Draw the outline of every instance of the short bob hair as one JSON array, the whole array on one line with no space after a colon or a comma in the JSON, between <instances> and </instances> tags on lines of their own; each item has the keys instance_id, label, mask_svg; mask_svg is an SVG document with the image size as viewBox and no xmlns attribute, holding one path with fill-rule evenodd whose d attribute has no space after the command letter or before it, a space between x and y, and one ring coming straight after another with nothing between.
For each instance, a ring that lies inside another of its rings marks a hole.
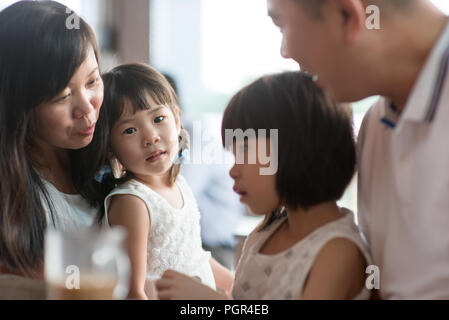
<instances>
[{"instance_id":1,"label":"short bob hair","mask_svg":"<svg viewBox=\"0 0 449 320\"><path fill-rule=\"evenodd\" d=\"M354 173L356 159L352 123L350 114L343 107L332 102L324 92L316 86L310 76L300 72L286 72L262 77L241 90L231 99L224 113L222 124L222 141L225 146L225 130L248 129L254 129L257 135L258 129L278 129L278 170L276 174L276 189L281 201L281 205L294 210L300 207L306 210L310 207L329 201L336 201L341 198Z\"/></svg>"},{"instance_id":2,"label":"short bob hair","mask_svg":"<svg viewBox=\"0 0 449 320\"><path fill-rule=\"evenodd\" d=\"M140 110L146 110L150 108L147 98L147 94L158 104L167 106L174 114L174 110L178 105L178 100L174 90L166 78L159 72L150 66L142 63L131 63L118 66L102 75L104 86L104 98L92 143L82 150L84 154L82 162L89 160L91 167L83 173L92 177L102 166L107 165L107 153L110 149L110 132L125 110L126 101L129 101L134 113ZM102 207L99 211L98 223L102 221L104 215L103 204L104 197L118 184L123 183L135 177L132 172L126 171L125 175L119 179L115 179L111 174L104 179L100 188L87 186L80 193L94 205L98 204ZM189 140L188 133L180 122L181 130L179 140L179 156L182 151L189 148ZM177 160L170 169L170 182L174 183L180 171L180 164Z\"/></svg>"}]
</instances>

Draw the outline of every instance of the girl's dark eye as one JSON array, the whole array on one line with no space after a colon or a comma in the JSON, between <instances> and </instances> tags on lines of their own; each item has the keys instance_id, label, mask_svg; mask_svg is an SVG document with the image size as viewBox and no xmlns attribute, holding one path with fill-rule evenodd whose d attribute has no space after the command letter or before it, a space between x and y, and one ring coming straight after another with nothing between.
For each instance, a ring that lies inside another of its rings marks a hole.
<instances>
[{"instance_id":1,"label":"girl's dark eye","mask_svg":"<svg viewBox=\"0 0 449 320\"><path fill-rule=\"evenodd\" d=\"M160 117L156 117L154 121L156 123L160 123L162 120L163 122L164 116L158 116Z\"/></svg>"},{"instance_id":2,"label":"girl's dark eye","mask_svg":"<svg viewBox=\"0 0 449 320\"><path fill-rule=\"evenodd\" d=\"M129 128L125 130L124 133L127 134L132 134L136 132L136 129L134 128Z\"/></svg>"}]
</instances>

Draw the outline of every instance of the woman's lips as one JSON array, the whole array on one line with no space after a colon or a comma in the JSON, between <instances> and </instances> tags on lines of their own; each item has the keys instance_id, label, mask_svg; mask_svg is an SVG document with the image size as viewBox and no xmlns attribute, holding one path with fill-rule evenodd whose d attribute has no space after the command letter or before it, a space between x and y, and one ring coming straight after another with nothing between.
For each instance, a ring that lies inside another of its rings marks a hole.
<instances>
[{"instance_id":1,"label":"woman's lips","mask_svg":"<svg viewBox=\"0 0 449 320\"><path fill-rule=\"evenodd\" d=\"M85 136L89 136L93 134L95 130L95 124L85 130L78 132L78 135Z\"/></svg>"}]
</instances>

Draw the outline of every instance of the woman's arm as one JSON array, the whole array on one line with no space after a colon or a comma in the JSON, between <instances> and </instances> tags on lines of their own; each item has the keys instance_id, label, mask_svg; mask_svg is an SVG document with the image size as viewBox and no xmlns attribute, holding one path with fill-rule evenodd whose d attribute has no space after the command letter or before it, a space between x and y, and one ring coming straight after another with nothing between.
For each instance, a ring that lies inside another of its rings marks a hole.
<instances>
[{"instance_id":1,"label":"woman's arm","mask_svg":"<svg viewBox=\"0 0 449 320\"><path fill-rule=\"evenodd\" d=\"M302 299L353 299L361 291L365 284L365 275L366 261L359 249L353 242L344 238L337 238L326 243L317 256L310 271L307 281L304 287Z\"/></svg>"},{"instance_id":2,"label":"woman's arm","mask_svg":"<svg viewBox=\"0 0 449 320\"><path fill-rule=\"evenodd\" d=\"M213 258L211 258L210 261L211 266L215 280L216 285L217 289L222 290L230 299L231 297L231 290L234 279L234 274L229 270L218 262Z\"/></svg>"},{"instance_id":3,"label":"woman's arm","mask_svg":"<svg viewBox=\"0 0 449 320\"><path fill-rule=\"evenodd\" d=\"M148 210L144 202L138 197L131 195L116 195L111 198L111 203L108 212L108 218L110 226L118 225L124 227L127 231L127 248L130 260L131 268L130 290L128 298L133 299L148 299L145 293L144 289L146 277L147 253L147 243L150 227L150 222Z\"/></svg>"}]
</instances>

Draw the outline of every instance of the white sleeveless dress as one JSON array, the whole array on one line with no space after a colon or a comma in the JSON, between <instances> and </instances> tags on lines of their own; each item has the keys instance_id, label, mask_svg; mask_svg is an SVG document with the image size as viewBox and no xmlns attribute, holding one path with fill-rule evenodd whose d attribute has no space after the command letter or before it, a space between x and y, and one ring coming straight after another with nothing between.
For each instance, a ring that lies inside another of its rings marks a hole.
<instances>
[{"instance_id":1,"label":"white sleeveless dress","mask_svg":"<svg viewBox=\"0 0 449 320\"><path fill-rule=\"evenodd\" d=\"M112 195L127 194L136 196L144 201L148 209L150 220L150 231L147 244L147 280L159 279L167 269L172 269L185 274L199 277L203 283L215 289L215 282L209 260L211 256L210 252L206 252L202 247L200 227L200 215L197 203L191 190L182 176L178 175L176 183L182 194L184 204L181 209L173 208L167 200L147 186L135 180L131 180L115 188L105 199L105 222L109 227L108 216L108 209Z\"/></svg>"},{"instance_id":2,"label":"white sleeveless dress","mask_svg":"<svg viewBox=\"0 0 449 320\"><path fill-rule=\"evenodd\" d=\"M259 253L261 247L269 237L285 220L285 217L274 222L264 231L254 231L250 234L245 242L235 275L235 279L232 290L233 299L252 300L266 299L273 300L286 299L284 300L299 299L302 295L305 282L315 259L319 252L326 243L335 238L345 238L355 243L365 257L367 265L372 264L371 257L357 227L354 223L353 212L342 208L343 217L329 223L317 229L285 251L271 255L267 255ZM369 299L371 293L365 286L354 299Z\"/></svg>"}]
</instances>

